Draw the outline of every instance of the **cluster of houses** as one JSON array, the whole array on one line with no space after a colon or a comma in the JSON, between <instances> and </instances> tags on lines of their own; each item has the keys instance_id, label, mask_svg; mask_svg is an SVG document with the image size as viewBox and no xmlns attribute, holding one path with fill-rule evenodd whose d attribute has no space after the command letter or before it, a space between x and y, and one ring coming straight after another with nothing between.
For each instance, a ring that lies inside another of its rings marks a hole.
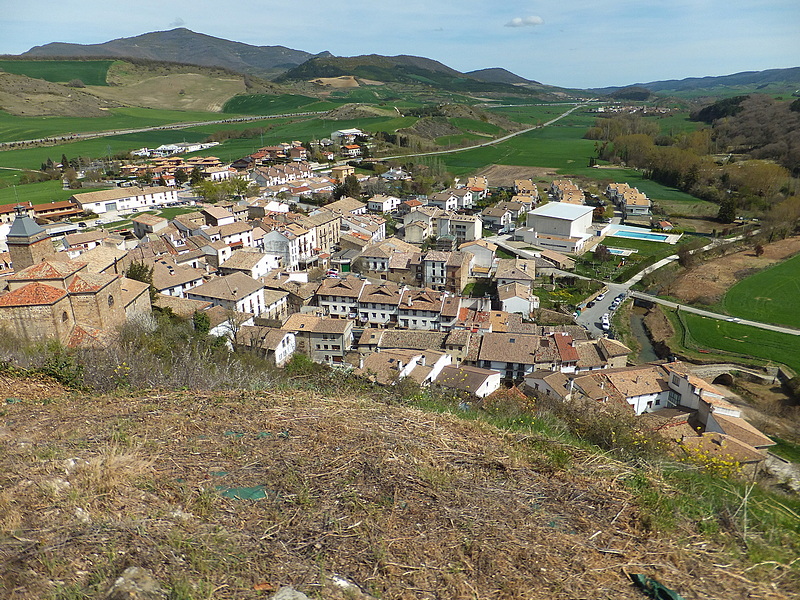
<instances>
[{"instance_id":1,"label":"cluster of houses","mask_svg":"<svg viewBox=\"0 0 800 600\"><path fill-rule=\"evenodd\" d=\"M645 217L649 219L651 212L652 205L650 199L643 193L634 187L630 187L627 183L609 183L604 193L608 199L612 201L622 211L624 219L629 220L635 217Z\"/></svg>"},{"instance_id":2,"label":"cluster of houses","mask_svg":"<svg viewBox=\"0 0 800 600\"><path fill-rule=\"evenodd\" d=\"M537 393L601 403L621 403L685 444L736 453L741 463L759 462L769 441L745 422L719 389L698 379L679 364L626 367L629 348L609 338L590 339L585 329L574 325L546 327L535 324L537 279L575 265L569 254L578 254L604 233L604 225L591 222L594 208L583 203L584 193L568 180L555 180L548 189L551 201L543 203L532 179L516 180L513 197L478 213L475 205L487 197L489 182L480 176L432 195L403 199L382 193L363 200L345 197L307 212L297 212L277 197L283 190L293 197L332 190L333 183L355 174L351 166L335 167L328 177L316 177L295 144L263 148L236 167L220 165L217 160L166 158L155 164L162 176L172 170L198 167L245 175L263 190L262 196L216 205L201 205L170 220L146 211L178 203L177 190L170 186L116 188L75 194L67 206L21 204L12 211L0 208L0 221L7 229L8 253L1 255L0 324L21 339L41 341L55 337L69 346L103 345L118 325L151 312L150 284L125 277L134 262L151 271L156 306L187 318L200 311L208 315L212 334L226 337L230 346L253 350L282 367L298 351L318 362L346 368L386 386L408 377L421 385L440 385L483 398L505 385L523 384ZM35 218L62 210L103 214L109 212L137 213L130 228L81 232L65 236L57 246ZM509 231L535 248L523 259L498 257L498 245L484 238L484 230ZM628 211L645 196L626 184L610 184L605 195ZM493 290L485 298L463 294L471 283ZM400 226L397 235L387 235L387 214ZM344 147L357 132L344 130L338 138Z\"/></svg>"}]
</instances>

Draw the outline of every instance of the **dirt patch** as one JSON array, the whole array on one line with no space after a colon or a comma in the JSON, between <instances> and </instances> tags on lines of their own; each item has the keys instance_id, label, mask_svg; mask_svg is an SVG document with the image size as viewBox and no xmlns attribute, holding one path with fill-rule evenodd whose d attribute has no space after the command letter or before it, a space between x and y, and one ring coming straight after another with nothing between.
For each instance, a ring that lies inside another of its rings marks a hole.
<instances>
[{"instance_id":1,"label":"dirt patch","mask_svg":"<svg viewBox=\"0 0 800 600\"><path fill-rule=\"evenodd\" d=\"M487 177L491 186L513 187L515 179L533 179L535 183L539 179L556 177L557 173L554 169L534 167L505 165L498 165L494 164L486 167L477 172L476 175Z\"/></svg>"},{"instance_id":2,"label":"dirt patch","mask_svg":"<svg viewBox=\"0 0 800 600\"><path fill-rule=\"evenodd\" d=\"M0 584L10 598L68 597L53 590L71 590L70 597L96 596L129 565L143 566L174 591L181 585L209 598L263 598L258 590L291 584L313 596L324 580L337 573L380 598L456 598L519 599L624 598L636 596L625 572L646 572L688 598L786 598L777 587L791 582L758 580L758 572L745 572L729 558L720 566L720 547L687 531L662 536L644 528L636 502L622 481L632 473L626 466L571 447L537 440L535 434L503 433L481 423L350 397L321 397L309 392L285 390L273 393L156 393L143 397L73 397L49 404L30 402L9 405L6 417L18 442L5 444L0 460Z\"/></svg>"},{"instance_id":3,"label":"dirt patch","mask_svg":"<svg viewBox=\"0 0 800 600\"><path fill-rule=\"evenodd\" d=\"M318 78L308 82L325 87L338 88L353 88L360 87L360 84L354 76L338 76L340 77Z\"/></svg>"},{"instance_id":4,"label":"dirt patch","mask_svg":"<svg viewBox=\"0 0 800 600\"><path fill-rule=\"evenodd\" d=\"M422 117L413 126L397 130L398 133L411 134L418 136L425 139L432 140L445 136L462 134L464 132L453 125L444 117Z\"/></svg>"},{"instance_id":5,"label":"dirt patch","mask_svg":"<svg viewBox=\"0 0 800 600\"><path fill-rule=\"evenodd\" d=\"M672 295L684 302L690 303L701 302L709 304L719 302L730 287L745 277L791 257L800 252L800 237L793 237L764 245L764 254L758 258L750 248L710 260L681 273L669 290Z\"/></svg>"},{"instance_id":6,"label":"dirt patch","mask_svg":"<svg viewBox=\"0 0 800 600\"><path fill-rule=\"evenodd\" d=\"M246 89L243 78L217 77L195 73L180 73L146 78L135 82L128 81L122 86L100 86L89 88L93 94L129 105L158 109L219 112L226 101L235 95L245 93Z\"/></svg>"},{"instance_id":7,"label":"dirt patch","mask_svg":"<svg viewBox=\"0 0 800 600\"><path fill-rule=\"evenodd\" d=\"M56 382L46 377L39 377L19 378L7 375L0 375L0 407L4 404L10 405L22 401L35 401L44 402L59 398L68 393L64 387Z\"/></svg>"},{"instance_id":8,"label":"dirt patch","mask_svg":"<svg viewBox=\"0 0 800 600\"><path fill-rule=\"evenodd\" d=\"M29 117L48 116L100 117L107 116L106 109L120 105L116 102L102 99L78 89L46 81L8 73L0 72L0 108L13 115Z\"/></svg>"}]
</instances>

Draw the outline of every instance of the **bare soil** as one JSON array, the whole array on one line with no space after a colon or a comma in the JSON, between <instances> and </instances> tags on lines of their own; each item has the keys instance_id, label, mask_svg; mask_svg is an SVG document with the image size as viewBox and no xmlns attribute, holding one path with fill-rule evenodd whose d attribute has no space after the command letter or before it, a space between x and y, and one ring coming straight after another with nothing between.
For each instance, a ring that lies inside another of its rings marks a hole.
<instances>
[{"instance_id":1,"label":"bare soil","mask_svg":"<svg viewBox=\"0 0 800 600\"><path fill-rule=\"evenodd\" d=\"M557 173L554 169L535 167L520 166L500 165L493 164L482 169L475 174L478 176L486 176L491 186L512 187L515 179L532 179L535 183L538 179L555 177Z\"/></svg>"},{"instance_id":2,"label":"bare soil","mask_svg":"<svg viewBox=\"0 0 800 600\"><path fill-rule=\"evenodd\" d=\"M46 81L8 73L0 72L0 109L14 115L28 117L51 116L97 117L105 116L108 108L120 105L113 100L98 98L82 90Z\"/></svg>"},{"instance_id":3,"label":"bare soil","mask_svg":"<svg viewBox=\"0 0 800 600\"><path fill-rule=\"evenodd\" d=\"M33 398L4 406L7 434L0 457L0 586L4 598L98 597L127 566L148 568L164 586L192 590L191 597L264 598L263 591L290 584L315 597L336 598L322 590L335 573L380 598L589 599L639 598L626 574L644 572L691 600L714 598L786 599L792 594L791 583L758 570L747 571L713 542L689 530L663 535L649 529L623 479L631 473L626 465L524 433L504 433L482 423L370 401L362 396L323 397L311 392L282 390L273 392L153 393L142 396L68 396L46 403ZM242 493L259 490L261 499L241 499Z\"/></svg>"},{"instance_id":4,"label":"bare soil","mask_svg":"<svg viewBox=\"0 0 800 600\"><path fill-rule=\"evenodd\" d=\"M764 245L765 252L761 257L757 257L752 248L750 248L710 260L683 272L671 286L670 293L682 301L690 303L701 301L709 304L719 302L730 287L741 280L757 271L787 259L800 252L800 237L793 237Z\"/></svg>"}]
</instances>

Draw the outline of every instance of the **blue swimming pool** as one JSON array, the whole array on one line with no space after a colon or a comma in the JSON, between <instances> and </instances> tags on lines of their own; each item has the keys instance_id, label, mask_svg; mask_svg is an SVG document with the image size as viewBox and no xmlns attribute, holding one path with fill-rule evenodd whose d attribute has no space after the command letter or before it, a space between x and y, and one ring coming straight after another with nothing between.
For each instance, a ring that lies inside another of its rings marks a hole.
<instances>
[{"instance_id":1,"label":"blue swimming pool","mask_svg":"<svg viewBox=\"0 0 800 600\"><path fill-rule=\"evenodd\" d=\"M670 236L666 234L655 233L642 230L638 230L631 228L619 228L608 234L611 237L615 237L646 240L660 242L666 242Z\"/></svg>"}]
</instances>

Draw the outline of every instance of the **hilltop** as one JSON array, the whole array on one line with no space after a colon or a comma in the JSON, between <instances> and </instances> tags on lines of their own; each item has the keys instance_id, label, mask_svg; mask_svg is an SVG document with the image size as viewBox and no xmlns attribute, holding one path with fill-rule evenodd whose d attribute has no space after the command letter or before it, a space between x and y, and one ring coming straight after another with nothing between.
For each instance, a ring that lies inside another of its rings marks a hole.
<instances>
[{"instance_id":1,"label":"hilltop","mask_svg":"<svg viewBox=\"0 0 800 600\"><path fill-rule=\"evenodd\" d=\"M177 28L172 30L152 32L129 38L120 38L103 43L86 45L56 42L34 47L21 55L26 57L96 57L135 58L227 68L243 73L249 73L261 76L271 76L303 63L315 55L304 51L291 49L283 46L255 46L194 32L185 28Z\"/></svg>"},{"instance_id":2,"label":"hilltop","mask_svg":"<svg viewBox=\"0 0 800 600\"><path fill-rule=\"evenodd\" d=\"M747 572L718 545L686 528L667 536L654 531L629 482L638 477L627 464L548 439L530 429L498 429L488 424L404 406L364 387L322 392L282 386L270 391L116 393L109 396L70 392L46 379L18 380L6 373L0 385L15 398L3 408L0 511L2 531L0 589L16 590L14 598L97 597L127 566L148 568L175 597L264 598L260 592L288 584L324 598L353 598L330 584L334 576L343 577L365 592L379 598L462 597L540 599L639 597L626 574L644 571L688 598L786 598L753 571Z\"/></svg>"}]
</instances>

